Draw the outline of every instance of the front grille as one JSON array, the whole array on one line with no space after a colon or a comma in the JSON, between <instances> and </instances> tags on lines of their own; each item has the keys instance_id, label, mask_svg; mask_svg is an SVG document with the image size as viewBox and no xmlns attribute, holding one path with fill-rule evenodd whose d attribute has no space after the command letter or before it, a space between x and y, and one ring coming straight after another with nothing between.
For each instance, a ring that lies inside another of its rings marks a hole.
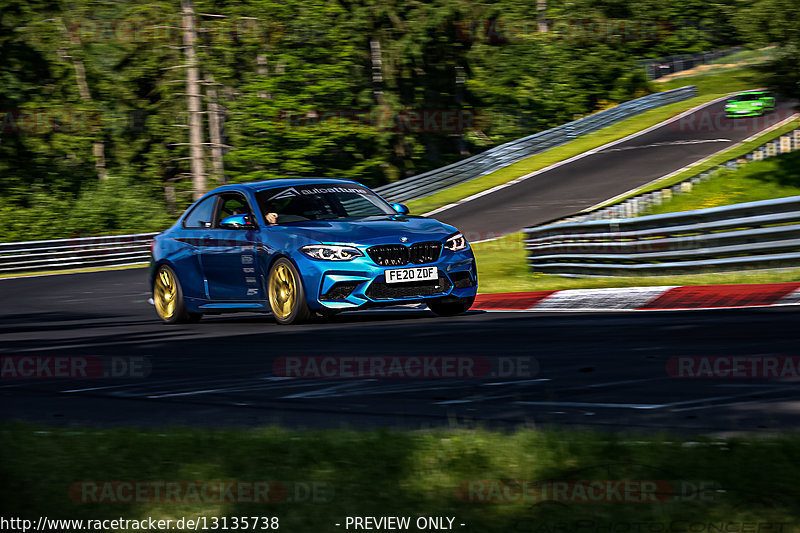
<instances>
[{"instance_id":1,"label":"front grille","mask_svg":"<svg viewBox=\"0 0 800 533\"><path fill-rule=\"evenodd\" d=\"M327 301L334 300L345 300L361 282L355 281L342 281L340 282L336 282L326 293L322 295L321 300Z\"/></svg>"},{"instance_id":2,"label":"front grille","mask_svg":"<svg viewBox=\"0 0 800 533\"><path fill-rule=\"evenodd\" d=\"M462 271L456 272L450 274L451 279L452 278L454 286L457 288L466 288L474 286L474 282L472 276L469 271Z\"/></svg>"},{"instance_id":3,"label":"front grille","mask_svg":"<svg viewBox=\"0 0 800 533\"><path fill-rule=\"evenodd\" d=\"M447 292L452 286L448 278L440 273L439 279L435 280L419 281L394 284L389 284L385 283L384 278L380 278L372 283L368 288L365 294L371 299L377 300L405 298L426 297L440 295Z\"/></svg>"},{"instance_id":4,"label":"front grille","mask_svg":"<svg viewBox=\"0 0 800 533\"><path fill-rule=\"evenodd\" d=\"M416 243L408 247L404 245L379 245L368 248L367 252L376 264L383 266L402 266L410 263L415 264L419 264L432 263L438 260L441 252L441 243L434 241Z\"/></svg>"},{"instance_id":5,"label":"front grille","mask_svg":"<svg viewBox=\"0 0 800 533\"><path fill-rule=\"evenodd\" d=\"M381 266L399 266L408 264L409 260L409 248L403 245L382 245L370 247L367 251L375 263Z\"/></svg>"},{"instance_id":6,"label":"front grille","mask_svg":"<svg viewBox=\"0 0 800 533\"><path fill-rule=\"evenodd\" d=\"M421 264L436 262L440 256L442 244L438 242L432 241L430 242L415 243L410 248L410 261L414 264Z\"/></svg>"}]
</instances>

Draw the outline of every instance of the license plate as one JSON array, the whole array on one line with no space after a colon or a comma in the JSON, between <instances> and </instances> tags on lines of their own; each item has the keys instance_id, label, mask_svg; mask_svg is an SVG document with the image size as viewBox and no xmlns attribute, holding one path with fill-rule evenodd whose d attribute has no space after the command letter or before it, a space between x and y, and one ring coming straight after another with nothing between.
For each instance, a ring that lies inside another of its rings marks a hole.
<instances>
[{"instance_id":1,"label":"license plate","mask_svg":"<svg viewBox=\"0 0 800 533\"><path fill-rule=\"evenodd\" d=\"M434 280L438 280L438 271L437 267L414 267L412 268L394 269L385 271L385 277L386 283L399 283L417 281Z\"/></svg>"}]
</instances>

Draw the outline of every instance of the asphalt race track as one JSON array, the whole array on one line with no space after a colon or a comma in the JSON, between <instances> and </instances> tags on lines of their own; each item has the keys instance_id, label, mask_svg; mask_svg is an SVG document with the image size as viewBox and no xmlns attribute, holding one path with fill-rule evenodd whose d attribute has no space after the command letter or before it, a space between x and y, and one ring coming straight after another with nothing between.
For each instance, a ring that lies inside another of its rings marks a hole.
<instances>
[{"instance_id":1,"label":"asphalt race track","mask_svg":"<svg viewBox=\"0 0 800 533\"><path fill-rule=\"evenodd\" d=\"M448 319L434 317L425 309L363 311L301 326L279 326L267 315L226 315L204 318L198 325L162 326L149 302L145 268L107 272L0 280L0 353L5 363L0 389L3 420L25 420L48 424L86 426L249 426L280 423L290 427L403 427L466 426L511 427L521 425L659 432L702 433L768 432L797 427L800 420L800 390L795 379L686 379L671 377L666 367L672 356L796 356L798 309L783 308L704 311L601 313L506 313L474 312ZM417 379L393 378L287 378L276 376L273 365L279 357L324 356L451 356L529 362L529 370L521 380L520 375ZM123 377L21 379L8 374L6 362L28 356L57 358L62 356L146 361L145 371Z\"/></svg>"},{"instance_id":2,"label":"asphalt race track","mask_svg":"<svg viewBox=\"0 0 800 533\"><path fill-rule=\"evenodd\" d=\"M724 101L709 105L671 123L663 125L648 132L547 171L515 184L436 213L433 217L455 226L470 236L471 240L481 240L517 231L526 227L573 214L668 174L735 144L787 118L793 113L796 101L778 100L775 111L761 117L729 119L724 116Z\"/></svg>"}]
</instances>

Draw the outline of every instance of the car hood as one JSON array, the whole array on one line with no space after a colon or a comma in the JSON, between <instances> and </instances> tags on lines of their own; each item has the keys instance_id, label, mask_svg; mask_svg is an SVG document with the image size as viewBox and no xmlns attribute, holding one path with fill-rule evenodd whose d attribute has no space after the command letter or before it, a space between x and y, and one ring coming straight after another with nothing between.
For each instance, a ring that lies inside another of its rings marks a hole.
<instances>
[{"instance_id":1,"label":"car hood","mask_svg":"<svg viewBox=\"0 0 800 533\"><path fill-rule=\"evenodd\" d=\"M453 227L436 220L417 216L387 215L337 220L321 220L293 223L269 227L267 231L277 231L322 243L348 243L370 245L388 243L411 243L432 240L441 240L458 231ZM402 241L403 236L408 241Z\"/></svg>"},{"instance_id":2,"label":"car hood","mask_svg":"<svg viewBox=\"0 0 800 533\"><path fill-rule=\"evenodd\" d=\"M726 103L729 107L760 107L763 103L759 101L734 101ZM754 105L758 103L760 105Z\"/></svg>"}]
</instances>

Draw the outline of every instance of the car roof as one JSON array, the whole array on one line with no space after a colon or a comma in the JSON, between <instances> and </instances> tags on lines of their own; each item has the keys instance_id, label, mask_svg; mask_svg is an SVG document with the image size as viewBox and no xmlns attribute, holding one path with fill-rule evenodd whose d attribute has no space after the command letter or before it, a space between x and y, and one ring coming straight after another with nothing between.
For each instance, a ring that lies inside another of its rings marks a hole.
<instances>
[{"instance_id":1,"label":"car roof","mask_svg":"<svg viewBox=\"0 0 800 533\"><path fill-rule=\"evenodd\" d=\"M253 182L230 184L219 187L209 192L214 193L224 192L229 190L238 191L247 190L251 192L256 192L262 190L282 187L325 184L350 184L364 186L356 181L342 179L326 178L283 178Z\"/></svg>"},{"instance_id":2,"label":"car roof","mask_svg":"<svg viewBox=\"0 0 800 533\"><path fill-rule=\"evenodd\" d=\"M765 95L769 93L769 91L765 90L756 90L752 91L749 91L736 94L736 95L732 96L734 99L742 96L751 95Z\"/></svg>"}]
</instances>

